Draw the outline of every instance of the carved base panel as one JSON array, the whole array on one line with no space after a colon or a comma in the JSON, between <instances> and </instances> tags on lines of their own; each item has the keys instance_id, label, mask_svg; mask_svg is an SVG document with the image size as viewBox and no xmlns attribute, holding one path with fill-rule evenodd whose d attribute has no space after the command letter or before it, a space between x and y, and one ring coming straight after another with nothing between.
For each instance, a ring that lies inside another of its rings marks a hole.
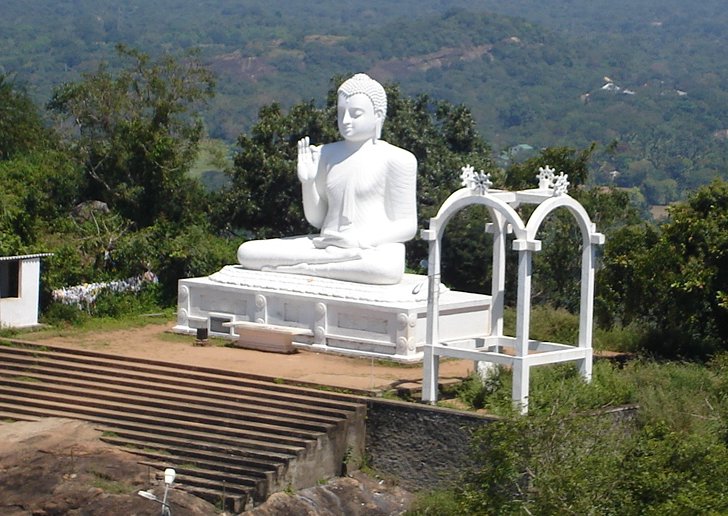
<instances>
[{"instance_id":1,"label":"carved base panel","mask_svg":"<svg viewBox=\"0 0 728 516\"><path fill-rule=\"evenodd\" d=\"M427 277L407 274L399 285L368 285L306 276L246 270L235 266L229 266L208 277L179 280L178 297L178 317L174 332L194 334L198 328L207 329L210 335L239 340L243 328L250 328L250 324L235 323L255 323L278 332L290 330L294 346L315 351L382 358L406 362L416 362L422 360L426 326L427 292ZM440 335L443 340L463 338L490 333L489 322L490 296L443 289L440 294Z\"/></svg>"}]
</instances>

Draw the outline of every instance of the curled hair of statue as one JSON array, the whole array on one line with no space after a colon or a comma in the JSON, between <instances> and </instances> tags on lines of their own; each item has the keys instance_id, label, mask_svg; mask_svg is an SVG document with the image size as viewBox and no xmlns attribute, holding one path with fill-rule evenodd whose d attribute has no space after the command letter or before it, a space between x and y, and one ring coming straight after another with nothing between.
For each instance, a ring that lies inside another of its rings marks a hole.
<instances>
[{"instance_id":1,"label":"curled hair of statue","mask_svg":"<svg viewBox=\"0 0 728 516\"><path fill-rule=\"evenodd\" d=\"M366 95L372 102L374 109L382 114L382 119L386 118L387 104L387 99L385 90L380 83L363 73L358 73L353 76L342 83L338 90L339 94L343 94L348 97L358 93Z\"/></svg>"}]
</instances>

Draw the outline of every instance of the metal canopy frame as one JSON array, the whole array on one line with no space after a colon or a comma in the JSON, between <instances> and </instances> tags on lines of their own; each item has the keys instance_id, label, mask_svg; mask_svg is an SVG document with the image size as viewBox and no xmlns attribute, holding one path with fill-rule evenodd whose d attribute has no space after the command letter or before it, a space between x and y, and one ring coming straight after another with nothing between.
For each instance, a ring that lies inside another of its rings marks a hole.
<instances>
[{"instance_id":1,"label":"metal canopy frame","mask_svg":"<svg viewBox=\"0 0 728 516\"><path fill-rule=\"evenodd\" d=\"M528 411L530 367L569 361L577 362L581 375L588 382L592 377L592 335L595 259L596 246L604 244L604 236L596 230L583 206L565 192L565 188L542 182L538 189L513 192L488 189L481 181L453 193L443 204L435 217L430 219L429 229L422 231L422 238L429 242L428 276L429 284L422 401L433 403L437 401L439 357L450 357L511 366L513 371L512 397L514 405L524 414ZM477 205L486 206L492 221L485 229L493 235L493 255L492 302L490 316L490 334L451 341L441 341L439 337L439 301L442 239L446 226L455 214L468 207ZM541 241L536 239L537 232L548 215L558 208L567 208L574 217L582 233L580 313L578 344L575 346L561 343L537 341L529 338L531 305L532 254L541 250ZM506 244L508 232L514 234L513 248L518 254L517 318L515 338L503 335L503 324L506 260ZM515 208L526 203L537 206L526 222L522 220ZM464 185L467 171L463 169Z\"/></svg>"}]
</instances>

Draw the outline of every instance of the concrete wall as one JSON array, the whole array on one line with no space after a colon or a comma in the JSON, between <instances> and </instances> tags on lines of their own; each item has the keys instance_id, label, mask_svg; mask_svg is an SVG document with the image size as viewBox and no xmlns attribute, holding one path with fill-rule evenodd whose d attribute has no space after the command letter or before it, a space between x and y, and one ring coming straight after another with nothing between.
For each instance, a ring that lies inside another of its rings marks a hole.
<instances>
[{"instance_id":1,"label":"concrete wall","mask_svg":"<svg viewBox=\"0 0 728 516\"><path fill-rule=\"evenodd\" d=\"M414 491L449 487L460 479L462 470L470 461L470 439L476 429L497 420L495 416L481 416L476 414L418 404L376 399L368 399L367 404L366 445L365 451L368 463L376 471L396 478L401 486ZM638 408L635 404L595 413L594 417L610 417L617 423L628 423L636 417Z\"/></svg>"},{"instance_id":2,"label":"concrete wall","mask_svg":"<svg viewBox=\"0 0 728 516\"><path fill-rule=\"evenodd\" d=\"M38 321L39 288L40 276L40 258L36 257L19 259L18 297L12 297L0 298L0 326L17 327L28 327L36 325Z\"/></svg>"},{"instance_id":3,"label":"concrete wall","mask_svg":"<svg viewBox=\"0 0 728 516\"><path fill-rule=\"evenodd\" d=\"M367 401L366 452L368 464L377 471L397 478L401 486L413 490L444 488L458 480L461 469L469 461L470 437L475 429L495 420L495 418L424 405L377 399L371 399Z\"/></svg>"}]
</instances>

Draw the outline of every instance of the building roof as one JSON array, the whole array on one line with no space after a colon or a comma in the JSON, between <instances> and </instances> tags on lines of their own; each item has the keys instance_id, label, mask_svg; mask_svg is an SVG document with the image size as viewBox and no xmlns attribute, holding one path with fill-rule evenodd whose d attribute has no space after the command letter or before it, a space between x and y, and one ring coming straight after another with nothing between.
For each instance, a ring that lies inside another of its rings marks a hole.
<instances>
[{"instance_id":1,"label":"building roof","mask_svg":"<svg viewBox=\"0 0 728 516\"><path fill-rule=\"evenodd\" d=\"M0 256L0 262L5 261L27 260L46 257L53 256L53 253L39 253L35 254L24 255L6 256Z\"/></svg>"}]
</instances>

